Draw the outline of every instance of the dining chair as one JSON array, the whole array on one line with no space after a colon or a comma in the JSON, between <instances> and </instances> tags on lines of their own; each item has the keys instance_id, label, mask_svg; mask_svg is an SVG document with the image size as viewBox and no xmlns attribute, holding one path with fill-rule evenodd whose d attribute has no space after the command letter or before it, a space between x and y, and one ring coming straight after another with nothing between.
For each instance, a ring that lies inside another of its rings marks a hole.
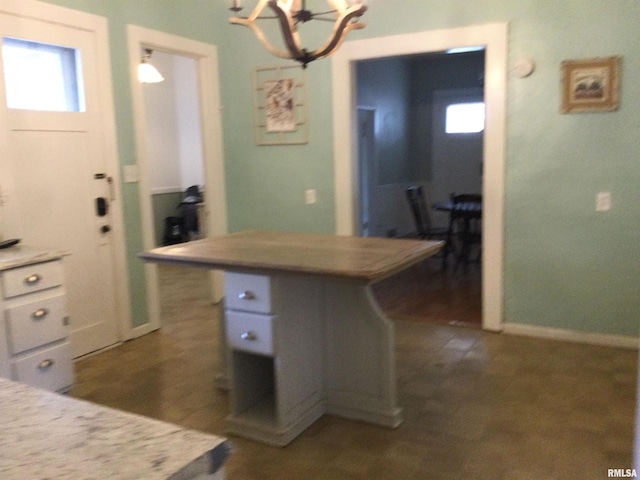
<instances>
[{"instance_id":1,"label":"dining chair","mask_svg":"<svg viewBox=\"0 0 640 480\"><path fill-rule=\"evenodd\" d=\"M445 239L448 232L448 228L433 227L429 210L426 203L422 186L411 186L406 189L407 199L413 216L418 237L422 239Z\"/></svg>"},{"instance_id":2,"label":"dining chair","mask_svg":"<svg viewBox=\"0 0 640 480\"><path fill-rule=\"evenodd\" d=\"M450 196L451 203L450 220L447 237L447 241L449 245L458 244L455 269L461 266L466 271L468 265L471 261L480 262L482 251L482 194L458 194L452 193ZM471 254L475 246L477 252L475 257L472 261Z\"/></svg>"}]
</instances>

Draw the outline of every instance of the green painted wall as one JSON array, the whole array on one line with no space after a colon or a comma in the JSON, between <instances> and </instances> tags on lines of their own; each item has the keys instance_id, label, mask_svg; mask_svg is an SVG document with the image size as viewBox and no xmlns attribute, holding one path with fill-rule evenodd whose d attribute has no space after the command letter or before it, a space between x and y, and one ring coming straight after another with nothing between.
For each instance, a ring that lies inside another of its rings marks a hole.
<instances>
[{"instance_id":1,"label":"green painted wall","mask_svg":"<svg viewBox=\"0 0 640 480\"><path fill-rule=\"evenodd\" d=\"M640 42L640 3L636 0L447 0L375 0L366 16L367 29L351 33L351 38L363 38L495 22L510 22L510 63L523 56L532 56L538 65L535 74L528 79L509 78L505 243L505 321L509 322L624 335L637 335L640 306L640 167L639 154ZM127 67L125 25L131 23L219 45L221 90L224 106L224 138L230 230L265 228L299 231L334 232L333 154L330 61L320 61L308 66L310 141L305 146L259 147L254 144L252 125L252 68L284 63L264 53L248 29L227 24L229 2L196 0L47 0L53 3L109 17L110 25L119 148L122 164L135 163ZM623 56L621 108L614 113L560 115L558 105L561 60L612 55ZM135 256L141 245L136 185L125 185L126 220L136 323L145 321L141 266ZM594 213L595 194L599 191L612 191L614 208L608 213ZM304 205L304 189L317 188L318 204L311 206Z\"/></svg>"}]
</instances>

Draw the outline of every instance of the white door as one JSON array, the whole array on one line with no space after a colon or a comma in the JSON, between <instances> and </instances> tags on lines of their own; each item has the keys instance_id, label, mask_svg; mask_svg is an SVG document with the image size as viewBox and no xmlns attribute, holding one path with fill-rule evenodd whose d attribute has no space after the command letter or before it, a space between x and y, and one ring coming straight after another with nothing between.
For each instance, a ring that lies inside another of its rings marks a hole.
<instances>
[{"instance_id":1,"label":"white door","mask_svg":"<svg viewBox=\"0 0 640 480\"><path fill-rule=\"evenodd\" d=\"M44 21L0 13L0 34L4 44L0 92L1 178L3 218L3 234L5 238L21 238L23 244L67 250L71 254L64 259L69 313L72 329L72 343L75 357L112 345L118 341L115 274L112 238L114 225L109 210L115 195L114 181L107 165L107 152L113 151L103 130L101 102L105 101L99 87L99 63L97 43L94 32ZM43 62L30 63L28 56L30 51L35 57L44 53L44 63L53 62L59 66L66 81L41 70ZM67 95L67 101L54 105L50 101L61 91ZM31 75L15 77L20 68L33 68Z\"/></svg>"}]
</instances>

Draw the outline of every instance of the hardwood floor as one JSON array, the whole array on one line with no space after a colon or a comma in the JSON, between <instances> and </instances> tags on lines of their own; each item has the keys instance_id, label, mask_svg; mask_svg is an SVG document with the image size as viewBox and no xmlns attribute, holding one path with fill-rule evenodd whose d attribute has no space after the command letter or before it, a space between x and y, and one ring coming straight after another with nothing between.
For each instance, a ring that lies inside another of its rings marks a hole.
<instances>
[{"instance_id":1,"label":"hardwood floor","mask_svg":"<svg viewBox=\"0 0 640 480\"><path fill-rule=\"evenodd\" d=\"M445 271L441 267L442 262L440 258L432 258L374 285L373 290L380 306L389 317L394 319L480 328L482 323L481 312L481 267L477 264L470 264L465 271L461 268L456 269L451 264Z\"/></svg>"}]
</instances>

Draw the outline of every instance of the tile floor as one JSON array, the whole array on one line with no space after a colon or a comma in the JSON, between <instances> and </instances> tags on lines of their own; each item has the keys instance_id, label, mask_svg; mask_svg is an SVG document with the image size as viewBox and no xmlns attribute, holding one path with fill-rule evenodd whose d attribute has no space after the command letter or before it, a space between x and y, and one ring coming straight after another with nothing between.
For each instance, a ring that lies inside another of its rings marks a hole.
<instances>
[{"instance_id":1,"label":"tile floor","mask_svg":"<svg viewBox=\"0 0 640 480\"><path fill-rule=\"evenodd\" d=\"M398 320L397 324L397 364L400 403L405 407L406 421L395 431L325 415L286 448L279 449L231 436L235 449L226 469L229 480L346 480L353 479L432 480L470 479L479 480L599 480L607 478L607 468L631 468L637 365L637 352L487 333L482 330ZM223 419L227 412L227 394L215 387L215 374L219 369L217 326L218 310L207 302L201 270L163 267L163 329L76 363L78 382L72 393L76 397L224 436Z\"/></svg>"}]
</instances>

